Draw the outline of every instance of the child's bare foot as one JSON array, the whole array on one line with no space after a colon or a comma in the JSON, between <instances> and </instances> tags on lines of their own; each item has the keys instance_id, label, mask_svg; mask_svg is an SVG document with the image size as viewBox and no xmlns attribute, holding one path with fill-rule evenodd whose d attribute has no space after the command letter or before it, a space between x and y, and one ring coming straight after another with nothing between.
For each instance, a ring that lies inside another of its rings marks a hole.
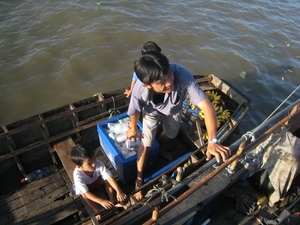
<instances>
[{"instance_id":1,"label":"child's bare foot","mask_svg":"<svg viewBox=\"0 0 300 225\"><path fill-rule=\"evenodd\" d=\"M99 220L97 221L101 220L101 215L99 214L95 216L96 220Z\"/></svg>"}]
</instances>

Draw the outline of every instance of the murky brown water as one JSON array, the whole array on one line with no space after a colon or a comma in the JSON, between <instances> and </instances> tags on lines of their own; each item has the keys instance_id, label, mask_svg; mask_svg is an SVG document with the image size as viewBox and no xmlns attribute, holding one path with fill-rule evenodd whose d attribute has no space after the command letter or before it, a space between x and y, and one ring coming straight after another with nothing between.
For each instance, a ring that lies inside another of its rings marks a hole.
<instances>
[{"instance_id":1,"label":"murky brown water","mask_svg":"<svg viewBox=\"0 0 300 225\"><path fill-rule=\"evenodd\" d=\"M195 74L214 74L232 83L251 99L251 109L241 125L241 131L245 132L262 122L300 83L300 3L296 1L279 1L273 2L252 0L245 3L223 0L207 1L120 1L37 1L0 1L0 126L91 96L98 92L104 92L130 85L134 60L140 56L140 48L144 42L152 40L158 43L171 61L179 62ZM246 72L245 80L238 74L242 71ZM299 89L293 99L300 98Z\"/></svg>"}]
</instances>

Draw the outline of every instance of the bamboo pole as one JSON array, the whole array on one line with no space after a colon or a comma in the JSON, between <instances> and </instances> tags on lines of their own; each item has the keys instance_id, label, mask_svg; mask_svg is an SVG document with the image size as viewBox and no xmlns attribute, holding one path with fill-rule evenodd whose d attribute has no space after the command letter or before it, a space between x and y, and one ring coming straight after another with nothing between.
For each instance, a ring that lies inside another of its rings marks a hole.
<instances>
[{"instance_id":1,"label":"bamboo pole","mask_svg":"<svg viewBox=\"0 0 300 225\"><path fill-rule=\"evenodd\" d=\"M244 149L247 142L246 140L242 142L239 146L238 151L237 149L237 154L241 155ZM233 161L229 168L229 171L232 172L233 172L239 161L239 158L238 158L234 161Z\"/></svg>"}]
</instances>

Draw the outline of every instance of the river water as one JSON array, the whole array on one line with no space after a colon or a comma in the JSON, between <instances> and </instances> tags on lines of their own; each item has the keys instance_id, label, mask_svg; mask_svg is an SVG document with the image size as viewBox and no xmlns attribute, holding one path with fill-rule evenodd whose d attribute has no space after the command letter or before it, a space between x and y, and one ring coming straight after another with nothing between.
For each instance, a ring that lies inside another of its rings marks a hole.
<instances>
[{"instance_id":1,"label":"river water","mask_svg":"<svg viewBox=\"0 0 300 225\"><path fill-rule=\"evenodd\" d=\"M250 109L241 126L241 132L246 132L259 124L300 84L300 4L298 0L274 1L259 0L237 1L227 0L205 1L194 0L186 1L123 1L111 0L101 1L73 0L55 1L7 0L0 3L0 127L21 119L89 97L98 92L105 92L130 85L134 60L139 57L142 44L150 40L155 41L171 61L181 63L194 74L213 74L230 82L251 99ZM288 103L300 97L299 89ZM243 78L239 73L246 74Z\"/></svg>"}]
</instances>

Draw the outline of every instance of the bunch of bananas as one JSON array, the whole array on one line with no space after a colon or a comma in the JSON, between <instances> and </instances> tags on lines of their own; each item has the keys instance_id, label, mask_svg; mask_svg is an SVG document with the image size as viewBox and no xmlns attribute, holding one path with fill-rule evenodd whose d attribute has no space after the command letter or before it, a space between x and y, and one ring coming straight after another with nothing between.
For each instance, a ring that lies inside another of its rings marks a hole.
<instances>
[{"instance_id":1,"label":"bunch of bananas","mask_svg":"<svg viewBox=\"0 0 300 225\"><path fill-rule=\"evenodd\" d=\"M204 141L208 141L208 132L206 130L202 132L202 138Z\"/></svg>"},{"instance_id":2,"label":"bunch of bananas","mask_svg":"<svg viewBox=\"0 0 300 225\"><path fill-rule=\"evenodd\" d=\"M224 111L221 103L221 95L220 95L215 91L205 91L206 94L210 100L211 101L216 113L217 121L217 127L219 128L223 122L225 122L229 119L230 115L230 113L227 109L225 110ZM203 118L204 118L203 112L200 116Z\"/></svg>"},{"instance_id":3,"label":"bunch of bananas","mask_svg":"<svg viewBox=\"0 0 300 225\"><path fill-rule=\"evenodd\" d=\"M218 93L214 91L205 91L205 92L209 99L212 103L213 104L219 104L220 98L221 100L221 95L218 95Z\"/></svg>"},{"instance_id":4,"label":"bunch of bananas","mask_svg":"<svg viewBox=\"0 0 300 225\"><path fill-rule=\"evenodd\" d=\"M217 111L216 112L217 120L221 122L226 122L230 117L230 113L227 109L225 110L224 111L222 106L219 107L221 108Z\"/></svg>"},{"instance_id":5,"label":"bunch of bananas","mask_svg":"<svg viewBox=\"0 0 300 225\"><path fill-rule=\"evenodd\" d=\"M205 93L210 101L211 101L213 106L216 113L217 123L217 128L219 128L220 127L222 123L226 122L230 117L230 112L226 109L224 110L222 105L221 95L216 91L205 91ZM189 98L188 94L186 97L186 101L190 102L189 103L189 108L193 110L197 107L197 106L193 104ZM204 141L207 141L208 139L208 135L207 130L204 129L202 132L202 137ZM199 116L200 120L203 120L205 118L204 113L201 109L199 112Z\"/></svg>"}]
</instances>

